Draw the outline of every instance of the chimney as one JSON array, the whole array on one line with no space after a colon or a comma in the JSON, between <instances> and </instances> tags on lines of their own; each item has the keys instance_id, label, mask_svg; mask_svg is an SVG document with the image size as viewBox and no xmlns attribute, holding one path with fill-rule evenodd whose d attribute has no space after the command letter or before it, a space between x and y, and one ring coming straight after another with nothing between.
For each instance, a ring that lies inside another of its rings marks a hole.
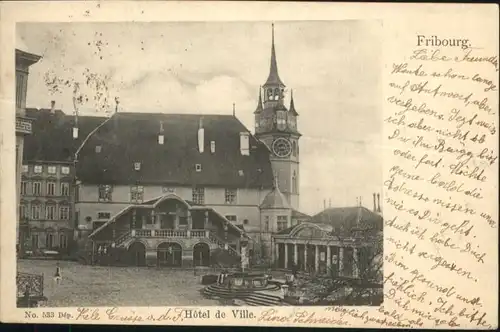
<instances>
[{"instance_id":1,"label":"chimney","mask_svg":"<svg viewBox=\"0 0 500 332\"><path fill-rule=\"evenodd\" d=\"M51 107L50 112L54 114L55 112L55 102L53 99L51 102Z\"/></svg>"},{"instance_id":2,"label":"chimney","mask_svg":"<svg viewBox=\"0 0 500 332\"><path fill-rule=\"evenodd\" d=\"M331 199L329 199L329 208L331 208Z\"/></svg>"},{"instance_id":3,"label":"chimney","mask_svg":"<svg viewBox=\"0 0 500 332\"><path fill-rule=\"evenodd\" d=\"M233 103L233 115L235 118L235 103Z\"/></svg>"},{"instance_id":4,"label":"chimney","mask_svg":"<svg viewBox=\"0 0 500 332\"><path fill-rule=\"evenodd\" d=\"M245 155L248 156L249 154L250 149L249 148L249 133L247 132L240 132L240 149L241 155Z\"/></svg>"},{"instance_id":5,"label":"chimney","mask_svg":"<svg viewBox=\"0 0 500 332\"><path fill-rule=\"evenodd\" d=\"M378 207L377 212L381 212L380 201L380 195L381 194L377 193L377 197Z\"/></svg>"},{"instance_id":6,"label":"chimney","mask_svg":"<svg viewBox=\"0 0 500 332\"><path fill-rule=\"evenodd\" d=\"M198 149L200 153L203 153L204 151L204 134L203 121L203 117L200 117L199 121L198 138Z\"/></svg>"},{"instance_id":7,"label":"chimney","mask_svg":"<svg viewBox=\"0 0 500 332\"><path fill-rule=\"evenodd\" d=\"M326 210L326 199L324 199L324 210Z\"/></svg>"},{"instance_id":8,"label":"chimney","mask_svg":"<svg viewBox=\"0 0 500 332\"><path fill-rule=\"evenodd\" d=\"M164 143L164 132L163 121L160 121L160 129L158 137L158 143L161 145L165 144Z\"/></svg>"},{"instance_id":9,"label":"chimney","mask_svg":"<svg viewBox=\"0 0 500 332\"><path fill-rule=\"evenodd\" d=\"M373 193L373 211L376 212L377 212L377 206L376 197L376 193Z\"/></svg>"}]
</instances>

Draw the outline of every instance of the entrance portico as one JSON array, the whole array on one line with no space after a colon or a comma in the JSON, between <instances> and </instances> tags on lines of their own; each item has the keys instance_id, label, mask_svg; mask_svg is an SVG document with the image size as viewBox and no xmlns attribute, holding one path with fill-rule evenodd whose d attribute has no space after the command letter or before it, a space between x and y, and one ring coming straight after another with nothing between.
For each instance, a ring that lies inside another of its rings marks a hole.
<instances>
[{"instance_id":1,"label":"entrance portico","mask_svg":"<svg viewBox=\"0 0 500 332\"><path fill-rule=\"evenodd\" d=\"M295 265L299 270L309 272L315 272L321 274L331 273L334 276L345 277L360 278L360 270L366 269L367 259L363 254L370 250L372 243L365 239L350 237L346 237L342 238L331 234L330 226L321 224L309 223L303 223L283 231L273 236L274 246L274 260L279 268L290 269Z\"/></svg>"}]
</instances>

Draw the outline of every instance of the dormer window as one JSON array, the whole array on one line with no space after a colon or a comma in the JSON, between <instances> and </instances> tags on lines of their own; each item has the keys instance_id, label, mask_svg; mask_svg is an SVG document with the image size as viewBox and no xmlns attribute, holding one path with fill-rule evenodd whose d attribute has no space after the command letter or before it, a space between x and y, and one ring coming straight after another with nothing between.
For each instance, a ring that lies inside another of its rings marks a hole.
<instances>
[{"instance_id":1,"label":"dormer window","mask_svg":"<svg viewBox=\"0 0 500 332\"><path fill-rule=\"evenodd\" d=\"M137 172L138 171L141 169L141 163L139 162L135 162L134 164L134 168Z\"/></svg>"},{"instance_id":2,"label":"dormer window","mask_svg":"<svg viewBox=\"0 0 500 332\"><path fill-rule=\"evenodd\" d=\"M215 153L215 141L211 141L210 143L211 153Z\"/></svg>"},{"instance_id":3,"label":"dormer window","mask_svg":"<svg viewBox=\"0 0 500 332\"><path fill-rule=\"evenodd\" d=\"M102 146L98 145L96 146L95 147L95 152L97 153L101 153L102 149Z\"/></svg>"},{"instance_id":4,"label":"dormer window","mask_svg":"<svg viewBox=\"0 0 500 332\"><path fill-rule=\"evenodd\" d=\"M196 172L201 172L202 168L202 165L200 164L196 164L195 167Z\"/></svg>"}]
</instances>

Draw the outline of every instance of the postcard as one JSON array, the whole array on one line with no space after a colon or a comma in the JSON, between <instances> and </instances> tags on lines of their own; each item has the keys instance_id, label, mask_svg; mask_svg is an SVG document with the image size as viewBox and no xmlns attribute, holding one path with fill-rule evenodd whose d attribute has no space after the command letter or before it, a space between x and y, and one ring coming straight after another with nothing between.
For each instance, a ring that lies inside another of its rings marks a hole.
<instances>
[{"instance_id":1,"label":"postcard","mask_svg":"<svg viewBox=\"0 0 500 332\"><path fill-rule=\"evenodd\" d=\"M287 2L54 1L1 3L0 217L1 287L0 320L23 323L401 328L422 328L486 330L498 328L498 6L481 4L391 4Z\"/></svg>"}]
</instances>

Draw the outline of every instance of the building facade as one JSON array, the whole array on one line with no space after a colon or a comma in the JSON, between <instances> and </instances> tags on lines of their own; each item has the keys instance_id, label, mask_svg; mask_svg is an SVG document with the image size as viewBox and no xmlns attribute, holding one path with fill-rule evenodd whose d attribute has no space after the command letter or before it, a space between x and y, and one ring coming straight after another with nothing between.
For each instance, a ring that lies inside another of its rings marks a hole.
<instances>
[{"instance_id":1,"label":"building facade","mask_svg":"<svg viewBox=\"0 0 500 332\"><path fill-rule=\"evenodd\" d=\"M36 63L40 60L40 56L16 49L15 52L16 86L15 94L16 102L15 104L16 108L16 194L18 205L21 198L21 179L24 144L24 140L25 136L30 135L32 131L32 120L26 116L26 104L27 88L29 72L29 67ZM28 230L26 224L18 213L16 220L16 243L20 252L24 253L24 244L28 236Z\"/></svg>"},{"instance_id":2,"label":"building facade","mask_svg":"<svg viewBox=\"0 0 500 332\"><path fill-rule=\"evenodd\" d=\"M25 228L24 245L28 254L33 255L39 255L47 251L56 251L62 254L69 253L74 236L75 222L73 217L75 197L75 170L73 156L78 146L82 144L84 135L89 132L106 118L84 117L80 119L81 135L77 137L73 136L73 129L74 118L65 114L60 110L55 109L55 102L51 101L51 108L43 109L26 108L26 115L33 120L31 135L25 138L23 159L20 174L20 197L19 211L20 219Z\"/></svg>"},{"instance_id":3,"label":"building facade","mask_svg":"<svg viewBox=\"0 0 500 332\"><path fill-rule=\"evenodd\" d=\"M91 248L94 254L101 252L103 247L127 249L134 243L135 264L152 264L159 255L158 246L171 240L178 243L182 251L182 264L192 264L193 246L203 242L212 250L218 248L239 254L240 240L247 241L258 261L272 261L273 252L272 235L311 218L299 211L299 144L300 134L297 129L297 114L292 96L289 108L284 105L285 87L278 74L273 27L271 46L271 63L268 78L259 91L258 104L255 114L255 132L254 136L234 115L211 115L148 113L123 113L116 111L112 116L104 118L66 115L52 107L48 110L31 110L39 125L30 143L30 152L24 157L23 202L20 209L31 230L31 247L48 249L64 247L67 234L74 230L74 238L80 247ZM199 211L207 214L207 221L202 226L196 222ZM132 215L148 211L147 221L139 222ZM174 221L166 222L158 216L166 212ZM168 204L177 204L175 211L166 211ZM148 203L169 196L159 205ZM229 229L229 238L222 236L225 228ZM122 225L118 234L113 225Z\"/></svg>"}]
</instances>

